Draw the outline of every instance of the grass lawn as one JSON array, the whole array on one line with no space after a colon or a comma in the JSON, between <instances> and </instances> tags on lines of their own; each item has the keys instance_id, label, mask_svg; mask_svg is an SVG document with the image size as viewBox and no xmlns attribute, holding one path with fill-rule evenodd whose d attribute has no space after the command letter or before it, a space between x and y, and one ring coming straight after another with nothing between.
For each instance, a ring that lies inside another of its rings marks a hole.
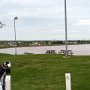
<instances>
[{"instance_id":1,"label":"grass lawn","mask_svg":"<svg viewBox=\"0 0 90 90\"><path fill-rule=\"evenodd\" d=\"M11 73L12 77L12 90L65 90L65 73L71 73L72 79L72 90L90 90L90 56L74 56L66 58L65 58L61 55L45 54L47 55L16 55L18 56L10 55L0 54L0 63L1 63L5 61L10 60L12 63Z\"/></svg>"}]
</instances>

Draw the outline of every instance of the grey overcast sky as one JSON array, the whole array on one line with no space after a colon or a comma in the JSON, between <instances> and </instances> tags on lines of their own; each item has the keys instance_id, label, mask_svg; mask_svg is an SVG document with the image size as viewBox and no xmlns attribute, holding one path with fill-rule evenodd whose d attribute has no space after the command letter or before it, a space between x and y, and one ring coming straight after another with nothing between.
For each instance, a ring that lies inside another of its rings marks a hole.
<instances>
[{"instance_id":1,"label":"grey overcast sky","mask_svg":"<svg viewBox=\"0 0 90 90\"><path fill-rule=\"evenodd\" d=\"M16 24L17 40L63 40L65 39L64 16L64 0L0 0L0 21L1 21L6 24L3 28L0 28L0 40L14 40L14 17L17 16L18 18L18 20L16 20ZM67 11L68 35L68 39L71 40L90 40L90 0L66 0L67 2Z\"/></svg>"}]
</instances>

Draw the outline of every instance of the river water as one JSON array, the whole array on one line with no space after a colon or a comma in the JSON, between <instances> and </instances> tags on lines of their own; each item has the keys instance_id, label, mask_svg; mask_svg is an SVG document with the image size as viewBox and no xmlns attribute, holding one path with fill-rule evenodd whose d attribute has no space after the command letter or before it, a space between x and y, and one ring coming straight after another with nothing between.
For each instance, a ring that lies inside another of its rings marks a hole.
<instances>
[{"instance_id":1,"label":"river water","mask_svg":"<svg viewBox=\"0 0 90 90\"><path fill-rule=\"evenodd\" d=\"M36 46L32 47L18 47L17 50L17 54L24 54L25 52L37 54L46 54L44 53L48 50L55 50L57 54L60 50L65 50L65 46L63 45L61 46L40 46L34 47ZM68 45L68 50L73 50L71 51L75 54L72 55L90 55L90 44L83 44L81 45ZM0 49L0 53L14 54L15 54L15 48L7 48L3 49Z\"/></svg>"}]
</instances>

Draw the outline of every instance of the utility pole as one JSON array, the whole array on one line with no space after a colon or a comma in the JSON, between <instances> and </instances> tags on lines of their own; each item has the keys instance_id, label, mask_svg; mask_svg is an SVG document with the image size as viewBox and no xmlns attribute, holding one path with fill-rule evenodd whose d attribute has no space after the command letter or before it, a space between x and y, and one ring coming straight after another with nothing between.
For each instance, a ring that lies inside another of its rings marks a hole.
<instances>
[{"instance_id":1,"label":"utility pole","mask_svg":"<svg viewBox=\"0 0 90 90\"><path fill-rule=\"evenodd\" d=\"M67 38L67 9L66 4L66 0L64 0L64 4L65 12L65 54L66 58L68 55L68 51Z\"/></svg>"}]
</instances>

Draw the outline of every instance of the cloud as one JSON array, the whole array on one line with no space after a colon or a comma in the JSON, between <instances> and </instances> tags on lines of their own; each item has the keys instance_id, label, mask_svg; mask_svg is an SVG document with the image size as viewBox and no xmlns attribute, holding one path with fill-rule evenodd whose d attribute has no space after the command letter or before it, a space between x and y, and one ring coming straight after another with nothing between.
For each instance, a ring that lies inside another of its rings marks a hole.
<instances>
[{"instance_id":1,"label":"cloud","mask_svg":"<svg viewBox=\"0 0 90 90\"><path fill-rule=\"evenodd\" d=\"M26 38L28 33L28 39L35 39L33 38L37 39L39 36L42 40L44 38L49 39L53 37L53 38L56 37L62 39L64 38L64 34L65 30L64 29L65 25L64 20L64 0L1 0L0 3L0 19L3 23L4 21L6 25L3 29L5 33L1 34L0 33L1 37L0 39L4 39L3 38L7 39L6 36L10 35L8 36L14 35L13 28L13 20L16 15L18 18L17 23L16 21L17 36L18 34L17 40L19 36L20 34L21 39L23 39L25 38L24 34L25 36L26 34ZM69 36L71 35L75 35L70 37L72 39L76 38L80 38L80 34L81 36L85 31L85 30L89 31L86 33L89 33L90 29L90 27L86 27L85 25L90 25L90 8L89 10L90 5L89 0L67 0L67 12L68 28L68 32ZM38 35L41 35L43 38L42 38ZM88 37L90 40L89 34ZM81 26L79 25L83 25L83 27ZM77 25L78 27L75 26ZM20 33L22 32L23 34ZM84 35L83 37L85 37ZM87 34L86 35L87 37ZM60 37L57 37L58 36Z\"/></svg>"},{"instance_id":2,"label":"cloud","mask_svg":"<svg viewBox=\"0 0 90 90\"><path fill-rule=\"evenodd\" d=\"M9 10L8 13L9 15L14 16L16 15L20 17L40 17L43 18L41 17L55 18L60 18L64 17L63 12L64 11L57 9L59 8L48 8L50 9L46 8L31 8L33 9L27 8L23 8L25 9L21 9L17 10L19 9L15 10L11 10L11 13Z\"/></svg>"},{"instance_id":3,"label":"cloud","mask_svg":"<svg viewBox=\"0 0 90 90\"><path fill-rule=\"evenodd\" d=\"M81 19L83 20L79 20L74 24L72 25L90 25L90 19Z\"/></svg>"},{"instance_id":4,"label":"cloud","mask_svg":"<svg viewBox=\"0 0 90 90\"><path fill-rule=\"evenodd\" d=\"M81 31L77 30L72 30L68 31L72 34L72 33L76 34L74 33L79 33Z\"/></svg>"},{"instance_id":5,"label":"cloud","mask_svg":"<svg viewBox=\"0 0 90 90\"><path fill-rule=\"evenodd\" d=\"M30 6L32 5L36 6L34 5L39 6L48 6L52 7L50 6L56 7L60 5L61 6L62 6L63 0L62 1L58 0L52 0L54 1L50 0L1 0L0 3L0 5L11 4L15 4L19 5L17 4L22 5L27 5L25 6L30 5Z\"/></svg>"},{"instance_id":6,"label":"cloud","mask_svg":"<svg viewBox=\"0 0 90 90\"><path fill-rule=\"evenodd\" d=\"M52 0L54 1L50 0L3 0L0 2L0 6L1 4L3 8L1 10L0 8L0 12L2 15L0 16L6 17L10 16L10 17L18 15L16 16L20 17L41 17L56 18L63 18L64 16L63 6L62 3L61 4L59 0Z\"/></svg>"},{"instance_id":7,"label":"cloud","mask_svg":"<svg viewBox=\"0 0 90 90\"><path fill-rule=\"evenodd\" d=\"M0 3L1 5L10 4L22 4L22 3L26 4L31 2L32 1L34 0L2 0Z\"/></svg>"},{"instance_id":8,"label":"cloud","mask_svg":"<svg viewBox=\"0 0 90 90\"><path fill-rule=\"evenodd\" d=\"M55 32L53 33L58 32L63 32L65 30L61 29L50 29L46 30L43 30L43 32L50 32L48 33L53 32Z\"/></svg>"}]
</instances>

